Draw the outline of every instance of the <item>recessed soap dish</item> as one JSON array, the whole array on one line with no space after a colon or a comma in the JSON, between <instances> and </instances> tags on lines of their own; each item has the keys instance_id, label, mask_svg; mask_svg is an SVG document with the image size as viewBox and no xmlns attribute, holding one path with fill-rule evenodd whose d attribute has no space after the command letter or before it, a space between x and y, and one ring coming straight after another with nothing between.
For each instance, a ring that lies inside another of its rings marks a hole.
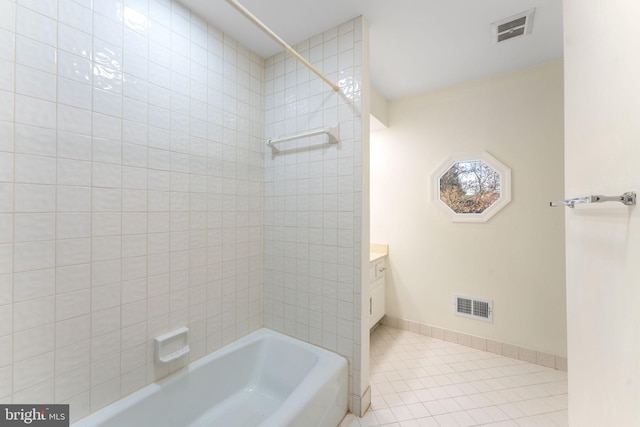
<instances>
[{"instance_id":1,"label":"recessed soap dish","mask_svg":"<svg viewBox=\"0 0 640 427\"><path fill-rule=\"evenodd\" d=\"M156 362L161 363L168 363L177 359L189 353L188 334L189 329L187 327L183 327L167 333L166 333L155 338L155 354Z\"/></svg>"}]
</instances>

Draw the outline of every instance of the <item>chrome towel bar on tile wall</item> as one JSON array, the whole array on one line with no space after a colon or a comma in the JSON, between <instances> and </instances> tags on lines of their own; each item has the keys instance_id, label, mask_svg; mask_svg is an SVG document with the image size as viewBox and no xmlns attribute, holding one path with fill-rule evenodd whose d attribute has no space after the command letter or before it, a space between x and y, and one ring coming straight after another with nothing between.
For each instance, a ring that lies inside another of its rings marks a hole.
<instances>
[{"instance_id":1,"label":"chrome towel bar on tile wall","mask_svg":"<svg viewBox=\"0 0 640 427\"><path fill-rule=\"evenodd\" d=\"M279 153L280 151L274 144L293 140L302 138L315 136L324 134L328 135L328 139L327 143L339 143L339 125L333 127L329 127L312 131L305 133L291 136L283 137L277 137L271 138L267 141L267 145L272 149L273 154Z\"/></svg>"},{"instance_id":2,"label":"chrome towel bar on tile wall","mask_svg":"<svg viewBox=\"0 0 640 427\"><path fill-rule=\"evenodd\" d=\"M550 207L567 206L573 209L576 204L589 203L600 203L610 201L620 202L626 205L636 205L636 192L627 192L619 196L610 196L594 195L569 199L558 201L554 201L550 202Z\"/></svg>"}]
</instances>

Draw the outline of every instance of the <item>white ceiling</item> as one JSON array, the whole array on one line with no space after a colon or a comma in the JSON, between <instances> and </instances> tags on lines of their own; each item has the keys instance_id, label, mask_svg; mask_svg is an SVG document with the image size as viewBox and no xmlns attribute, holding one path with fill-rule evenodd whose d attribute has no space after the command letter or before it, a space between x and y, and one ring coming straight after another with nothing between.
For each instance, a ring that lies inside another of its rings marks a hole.
<instances>
[{"instance_id":1,"label":"white ceiling","mask_svg":"<svg viewBox=\"0 0 640 427\"><path fill-rule=\"evenodd\" d=\"M243 5L288 43L293 45L360 15L369 23L371 48L371 80L375 88L388 99L402 98L435 89L514 70L562 58L562 0L269 0L239 0ZM233 8L224 0L180 0L214 25L263 57L268 57L283 49ZM490 24L535 7L536 11L531 34L493 46L490 39Z\"/></svg>"}]
</instances>

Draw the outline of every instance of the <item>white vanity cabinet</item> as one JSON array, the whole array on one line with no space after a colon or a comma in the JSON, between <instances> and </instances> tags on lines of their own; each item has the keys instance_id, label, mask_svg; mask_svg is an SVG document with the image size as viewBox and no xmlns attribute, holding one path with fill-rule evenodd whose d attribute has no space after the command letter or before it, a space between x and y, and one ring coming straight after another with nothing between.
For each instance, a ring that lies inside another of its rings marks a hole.
<instances>
[{"instance_id":1,"label":"white vanity cabinet","mask_svg":"<svg viewBox=\"0 0 640 427\"><path fill-rule=\"evenodd\" d=\"M386 291L385 287L386 255L380 255L376 256L372 253L370 264L370 297L369 302L370 324L370 328L376 325L385 314L385 298Z\"/></svg>"}]
</instances>

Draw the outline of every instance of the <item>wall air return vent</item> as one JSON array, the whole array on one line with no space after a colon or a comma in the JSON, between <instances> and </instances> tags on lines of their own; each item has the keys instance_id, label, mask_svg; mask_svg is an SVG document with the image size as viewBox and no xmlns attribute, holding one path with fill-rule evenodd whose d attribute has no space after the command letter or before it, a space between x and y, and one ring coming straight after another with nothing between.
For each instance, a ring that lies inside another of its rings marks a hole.
<instances>
[{"instance_id":1,"label":"wall air return vent","mask_svg":"<svg viewBox=\"0 0 640 427\"><path fill-rule=\"evenodd\" d=\"M533 20L535 12L535 8L518 14L493 23L491 25L491 32L492 44L496 45L510 39L517 38L531 33L533 24Z\"/></svg>"},{"instance_id":2,"label":"wall air return vent","mask_svg":"<svg viewBox=\"0 0 640 427\"><path fill-rule=\"evenodd\" d=\"M493 301L491 300L477 298L459 295L454 295L454 314L461 316L485 321L492 322L493 308Z\"/></svg>"}]
</instances>

